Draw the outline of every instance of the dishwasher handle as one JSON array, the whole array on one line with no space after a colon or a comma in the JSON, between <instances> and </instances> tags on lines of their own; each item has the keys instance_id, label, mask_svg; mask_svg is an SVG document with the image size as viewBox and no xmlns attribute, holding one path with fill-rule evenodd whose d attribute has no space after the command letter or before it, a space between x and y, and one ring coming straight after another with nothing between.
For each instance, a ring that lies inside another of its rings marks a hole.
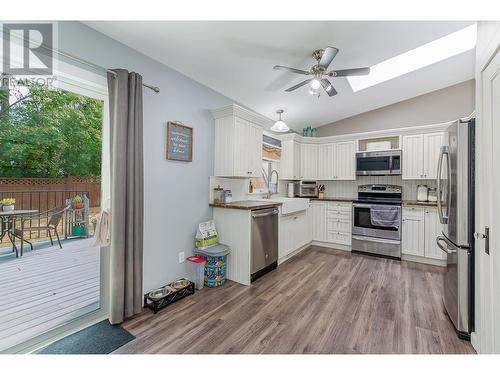
<instances>
[{"instance_id":1,"label":"dishwasher handle","mask_svg":"<svg viewBox=\"0 0 500 375\"><path fill-rule=\"evenodd\" d=\"M265 213L260 213L256 211L257 212L252 211L252 218L266 217L267 216L276 215L280 212L279 211L278 209L273 209L275 210L264 212Z\"/></svg>"}]
</instances>

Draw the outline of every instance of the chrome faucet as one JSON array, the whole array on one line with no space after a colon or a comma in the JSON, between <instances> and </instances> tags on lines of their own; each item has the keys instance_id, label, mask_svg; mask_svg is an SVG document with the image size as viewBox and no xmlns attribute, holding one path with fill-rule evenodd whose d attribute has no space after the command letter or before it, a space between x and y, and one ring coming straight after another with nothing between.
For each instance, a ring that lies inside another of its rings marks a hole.
<instances>
[{"instance_id":1,"label":"chrome faucet","mask_svg":"<svg viewBox=\"0 0 500 375\"><path fill-rule=\"evenodd\" d=\"M268 190L267 197L265 198L270 199L272 195L273 194L277 193L277 189L279 181L279 176L277 170L273 170L268 174L267 185ZM276 175L276 190L273 192L271 192L271 186L272 176L274 172Z\"/></svg>"}]
</instances>

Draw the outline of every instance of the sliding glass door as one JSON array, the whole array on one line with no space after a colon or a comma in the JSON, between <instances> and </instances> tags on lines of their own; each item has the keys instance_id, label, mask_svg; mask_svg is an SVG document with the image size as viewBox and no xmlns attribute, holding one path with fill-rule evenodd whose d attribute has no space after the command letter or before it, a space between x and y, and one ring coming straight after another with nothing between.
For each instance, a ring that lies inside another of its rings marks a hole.
<instances>
[{"instance_id":1,"label":"sliding glass door","mask_svg":"<svg viewBox=\"0 0 500 375\"><path fill-rule=\"evenodd\" d=\"M7 98L3 97L0 107L0 200L1 204L0 275L0 351L12 352L29 350L107 316L107 252L97 246L93 237L99 213L109 205L109 119L105 78L100 76L94 81L81 80L75 67L72 72L60 75L55 87L24 82L10 76Z\"/></svg>"}]
</instances>

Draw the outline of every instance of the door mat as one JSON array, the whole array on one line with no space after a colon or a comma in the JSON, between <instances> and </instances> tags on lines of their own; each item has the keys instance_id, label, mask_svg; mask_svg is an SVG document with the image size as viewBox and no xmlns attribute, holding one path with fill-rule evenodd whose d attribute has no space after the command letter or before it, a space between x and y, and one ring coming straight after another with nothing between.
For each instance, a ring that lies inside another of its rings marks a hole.
<instances>
[{"instance_id":1,"label":"door mat","mask_svg":"<svg viewBox=\"0 0 500 375\"><path fill-rule=\"evenodd\" d=\"M108 354L136 338L126 330L120 326L112 326L107 319L55 342L40 350L37 354Z\"/></svg>"}]
</instances>

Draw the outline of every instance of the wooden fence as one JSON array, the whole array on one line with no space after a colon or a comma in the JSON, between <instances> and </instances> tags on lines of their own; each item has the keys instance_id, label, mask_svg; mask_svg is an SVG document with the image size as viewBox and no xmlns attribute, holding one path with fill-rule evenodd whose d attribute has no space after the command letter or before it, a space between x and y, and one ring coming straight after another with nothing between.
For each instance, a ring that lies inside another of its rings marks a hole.
<instances>
[{"instance_id":1,"label":"wooden fence","mask_svg":"<svg viewBox=\"0 0 500 375\"><path fill-rule=\"evenodd\" d=\"M0 199L4 197L12 197L16 198L16 206L20 208L31 207L35 206L39 209L49 209L59 205L61 201L83 192L87 193L90 203L90 207L99 207L101 198L101 181L99 176L70 176L66 178L6 178L0 177Z\"/></svg>"}]
</instances>

